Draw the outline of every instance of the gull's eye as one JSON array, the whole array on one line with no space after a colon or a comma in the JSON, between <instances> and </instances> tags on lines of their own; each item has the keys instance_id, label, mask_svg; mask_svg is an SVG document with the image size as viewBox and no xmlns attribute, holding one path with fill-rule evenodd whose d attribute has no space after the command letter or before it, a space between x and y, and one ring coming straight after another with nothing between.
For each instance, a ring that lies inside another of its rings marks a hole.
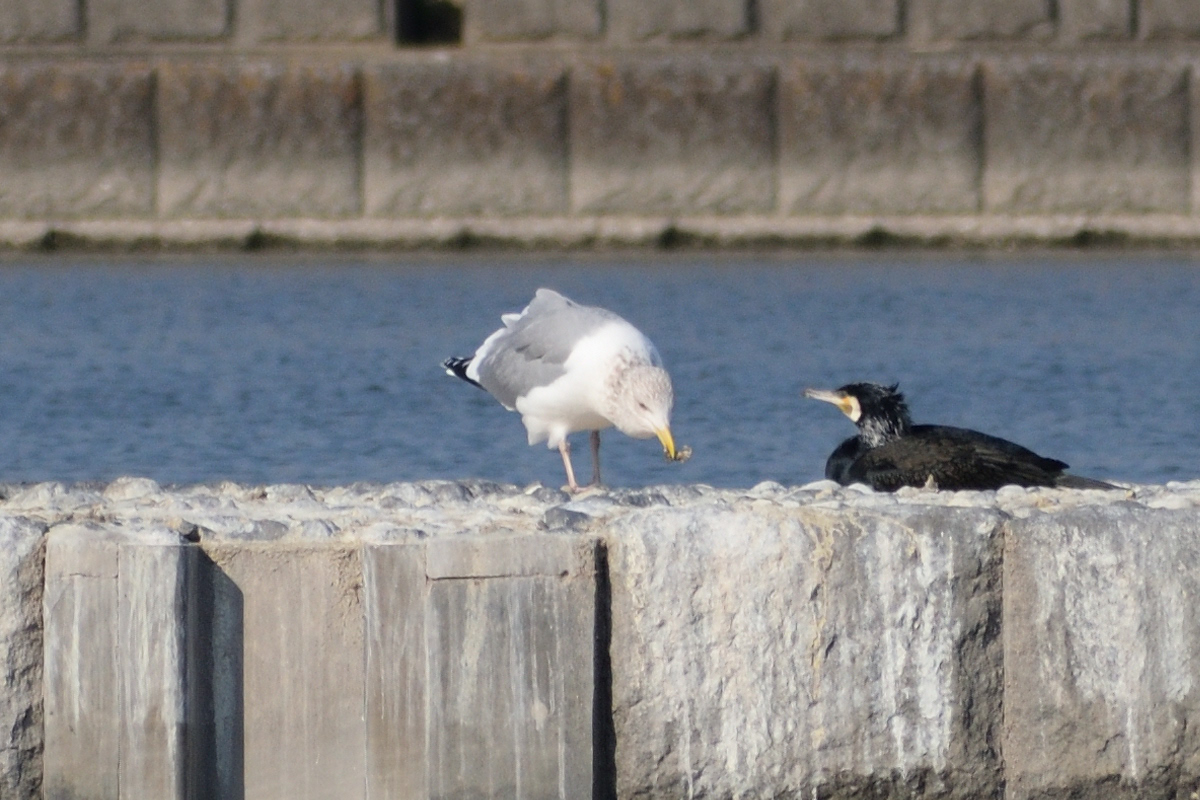
<instances>
[{"instance_id":1,"label":"gull's eye","mask_svg":"<svg viewBox=\"0 0 1200 800\"><path fill-rule=\"evenodd\" d=\"M639 406L641 410L645 411L649 410L648 406L643 402L639 402Z\"/></svg>"}]
</instances>

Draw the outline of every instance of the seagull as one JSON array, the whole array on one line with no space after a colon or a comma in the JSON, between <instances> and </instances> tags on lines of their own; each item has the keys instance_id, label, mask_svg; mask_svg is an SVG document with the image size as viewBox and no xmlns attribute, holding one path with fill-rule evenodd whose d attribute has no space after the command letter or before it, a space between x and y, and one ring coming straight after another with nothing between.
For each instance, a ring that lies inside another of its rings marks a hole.
<instances>
[{"instance_id":1,"label":"seagull","mask_svg":"<svg viewBox=\"0 0 1200 800\"><path fill-rule=\"evenodd\" d=\"M506 408L520 413L531 446L545 440L549 449L557 448L562 456L569 492L579 492L570 457L569 433L590 431L593 470L592 485L600 485L600 431L613 426L632 438L658 438L669 461L683 461L690 456L690 448L677 449L669 426L673 402L672 383L652 342L633 325L607 309L578 304L553 290L541 287L521 313L502 314L503 327L488 336L472 356L448 358L442 363L448 373L487 391Z\"/></svg>"}]
</instances>

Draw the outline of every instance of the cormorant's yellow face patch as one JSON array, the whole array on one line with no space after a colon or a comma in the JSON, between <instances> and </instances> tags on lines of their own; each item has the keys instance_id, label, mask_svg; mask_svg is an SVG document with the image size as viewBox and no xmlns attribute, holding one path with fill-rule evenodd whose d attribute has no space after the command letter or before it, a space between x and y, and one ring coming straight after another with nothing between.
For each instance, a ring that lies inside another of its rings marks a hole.
<instances>
[{"instance_id":1,"label":"cormorant's yellow face patch","mask_svg":"<svg viewBox=\"0 0 1200 800\"><path fill-rule=\"evenodd\" d=\"M842 396L837 404L841 411L854 422L857 423L862 414L861 406L857 398L850 396Z\"/></svg>"}]
</instances>

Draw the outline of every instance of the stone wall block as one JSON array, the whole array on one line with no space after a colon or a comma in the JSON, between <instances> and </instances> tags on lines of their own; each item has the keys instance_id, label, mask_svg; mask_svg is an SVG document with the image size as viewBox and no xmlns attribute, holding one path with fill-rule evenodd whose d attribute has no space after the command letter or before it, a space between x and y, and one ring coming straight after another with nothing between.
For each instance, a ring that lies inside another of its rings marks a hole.
<instances>
[{"instance_id":1,"label":"stone wall block","mask_svg":"<svg viewBox=\"0 0 1200 800\"><path fill-rule=\"evenodd\" d=\"M69 41L78 38L83 30L79 4L73 0L0 0L0 43L8 44Z\"/></svg>"},{"instance_id":2,"label":"stone wall block","mask_svg":"<svg viewBox=\"0 0 1200 800\"><path fill-rule=\"evenodd\" d=\"M226 66L207 63L174 62L161 65L159 86L161 166L159 174L159 209L167 217L344 217L360 211L360 177L361 91L355 66L340 64L287 65L283 62L243 62Z\"/></svg>"},{"instance_id":3,"label":"stone wall block","mask_svg":"<svg viewBox=\"0 0 1200 800\"><path fill-rule=\"evenodd\" d=\"M1046 40L1054 35L1056 27L1051 4L1043 0L1007 0L1001 3L990 0L912 0L908 4L908 25L911 38L916 42L958 40Z\"/></svg>"},{"instance_id":4,"label":"stone wall block","mask_svg":"<svg viewBox=\"0 0 1200 800\"><path fill-rule=\"evenodd\" d=\"M218 39L228 34L232 0L157 0L147 3L134 0L90 0L86 5L88 38L93 44L104 45L129 42L190 40L199 41Z\"/></svg>"},{"instance_id":5,"label":"stone wall block","mask_svg":"<svg viewBox=\"0 0 1200 800\"><path fill-rule=\"evenodd\" d=\"M240 785L246 797L360 797L366 782L364 707L364 621L362 605L362 568L359 548L331 546L294 547L236 547L220 545L205 549L216 567L240 592L242 620L241 695L244 751Z\"/></svg>"},{"instance_id":6,"label":"stone wall block","mask_svg":"<svg viewBox=\"0 0 1200 800\"><path fill-rule=\"evenodd\" d=\"M197 597L198 548L179 544L177 535L166 536L176 541L162 544L122 544L119 551L117 631L120 693L120 790L122 798L153 798L186 800L189 784L206 776L188 774L191 763L188 737L199 721L188 694L193 679L193 652L189 645L189 624Z\"/></svg>"},{"instance_id":7,"label":"stone wall block","mask_svg":"<svg viewBox=\"0 0 1200 800\"><path fill-rule=\"evenodd\" d=\"M1059 0L1059 21L1060 38L1065 41L1111 40L1127 40L1131 38L1134 18L1133 2L1138 2L1144 6L1144 0Z\"/></svg>"},{"instance_id":8,"label":"stone wall block","mask_svg":"<svg viewBox=\"0 0 1200 800\"><path fill-rule=\"evenodd\" d=\"M721 214L768 212L775 206L774 70L747 59L727 61L697 56L649 61L603 62L579 66L572 73L570 104L571 198L576 213Z\"/></svg>"},{"instance_id":9,"label":"stone wall block","mask_svg":"<svg viewBox=\"0 0 1200 800\"><path fill-rule=\"evenodd\" d=\"M248 45L259 42L321 42L387 40L389 35L385 5L377 0L237 0L235 38L240 44Z\"/></svg>"},{"instance_id":10,"label":"stone wall block","mask_svg":"<svg viewBox=\"0 0 1200 800\"><path fill-rule=\"evenodd\" d=\"M120 711L119 635L117 630L119 541L96 529L62 525L49 531L46 548L44 610L44 679L45 747L43 788L45 800L73 800L86 797L114 800L119 797Z\"/></svg>"},{"instance_id":11,"label":"stone wall block","mask_svg":"<svg viewBox=\"0 0 1200 800\"><path fill-rule=\"evenodd\" d=\"M367 800L389 800L393 798L423 798L427 796L427 729L431 714L426 683L427 668L426 631L427 584L424 545L381 544L365 546L363 551L366 672Z\"/></svg>"},{"instance_id":12,"label":"stone wall block","mask_svg":"<svg viewBox=\"0 0 1200 800\"><path fill-rule=\"evenodd\" d=\"M365 102L366 112L364 170L366 212L372 216L491 215L562 215L567 204L566 78L564 68L530 66L506 61L470 63L397 64L368 70L365 76Z\"/></svg>"},{"instance_id":13,"label":"stone wall block","mask_svg":"<svg viewBox=\"0 0 1200 800\"><path fill-rule=\"evenodd\" d=\"M596 593L593 570L569 575L564 564L560 574L481 579L440 579L431 584L425 623L428 640L429 708L435 710L428 737L428 784L430 797L592 798L593 774L592 750ZM533 552L542 544L531 536L518 546Z\"/></svg>"},{"instance_id":14,"label":"stone wall block","mask_svg":"<svg viewBox=\"0 0 1200 800\"><path fill-rule=\"evenodd\" d=\"M786 213L855 214L972 213L979 211L982 119L978 67L967 60L902 60L853 59L838 63L810 60L798 62L784 72L780 92L780 199Z\"/></svg>"},{"instance_id":15,"label":"stone wall block","mask_svg":"<svg viewBox=\"0 0 1200 800\"><path fill-rule=\"evenodd\" d=\"M463 17L464 41L468 44L487 42L521 41L554 39L595 39L603 34L604 14L601 0L465 0Z\"/></svg>"},{"instance_id":16,"label":"stone wall block","mask_svg":"<svg viewBox=\"0 0 1200 800\"><path fill-rule=\"evenodd\" d=\"M611 37L618 42L639 42L647 40L732 39L744 36L752 32L752 17L748 0L608 0L608 24Z\"/></svg>"},{"instance_id":17,"label":"stone wall block","mask_svg":"<svg viewBox=\"0 0 1200 800\"><path fill-rule=\"evenodd\" d=\"M985 63L985 109L984 200L985 210L1009 213L1100 212L1115 213L1148 212L1183 213L1189 209L1191 180L1188 82L1185 67L1151 62L1040 59L1035 61Z\"/></svg>"},{"instance_id":18,"label":"stone wall block","mask_svg":"<svg viewBox=\"0 0 1200 800\"><path fill-rule=\"evenodd\" d=\"M902 35L900 6L897 0L765 0L759 4L763 30L771 40L815 40L838 41L857 39L886 39Z\"/></svg>"},{"instance_id":19,"label":"stone wall block","mask_svg":"<svg viewBox=\"0 0 1200 800\"><path fill-rule=\"evenodd\" d=\"M44 735L42 694L43 664L42 600L46 524L23 518L0 517L0 685L5 689L0 695L0 797L40 797Z\"/></svg>"},{"instance_id":20,"label":"stone wall block","mask_svg":"<svg viewBox=\"0 0 1200 800\"><path fill-rule=\"evenodd\" d=\"M1177 798L1200 789L1200 630L1195 626L1194 599L1200 592L1200 578L1193 566L1200 561L1200 532L1195 512L1158 510L1153 515L1114 507L1016 519L1006 525L1004 579L1005 706L1003 748L1011 800L1048 797Z\"/></svg>"},{"instance_id":21,"label":"stone wall block","mask_svg":"<svg viewBox=\"0 0 1200 800\"><path fill-rule=\"evenodd\" d=\"M0 216L13 218L54 217L143 217L152 212L154 195L153 81L149 67L139 62L74 64L12 61L0 66Z\"/></svg>"},{"instance_id":22,"label":"stone wall block","mask_svg":"<svg viewBox=\"0 0 1200 800\"><path fill-rule=\"evenodd\" d=\"M1200 7L1188 0L1138 0L1138 24L1140 37L1148 39L1175 40L1200 38Z\"/></svg>"},{"instance_id":23,"label":"stone wall block","mask_svg":"<svg viewBox=\"0 0 1200 800\"><path fill-rule=\"evenodd\" d=\"M618 797L712 797L773 796L881 797L885 796L996 797L1003 786L995 743L1000 715L1000 515L979 509L895 508L887 513L763 505L756 508L649 509L605 526L612 586L613 700Z\"/></svg>"}]
</instances>

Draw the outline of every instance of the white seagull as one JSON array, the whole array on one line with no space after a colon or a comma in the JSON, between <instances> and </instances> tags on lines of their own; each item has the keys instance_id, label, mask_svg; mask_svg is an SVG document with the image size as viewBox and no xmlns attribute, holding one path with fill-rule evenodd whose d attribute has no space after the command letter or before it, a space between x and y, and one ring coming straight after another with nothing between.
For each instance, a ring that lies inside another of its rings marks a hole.
<instances>
[{"instance_id":1,"label":"white seagull","mask_svg":"<svg viewBox=\"0 0 1200 800\"><path fill-rule=\"evenodd\" d=\"M442 363L448 373L486 390L508 409L520 412L531 446L545 439L548 448L560 450L570 492L580 491L571 465L568 434L590 430L594 485L600 484L599 431L612 426L634 438L658 437L669 460L682 461L691 455L688 447L677 452L670 428L673 388L660 356L648 338L626 320L603 308L579 305L551 289L540 288L522 313L501 315L504 326L490 335L471 357L448 359Z\"/></svg>"}]
</instances>

